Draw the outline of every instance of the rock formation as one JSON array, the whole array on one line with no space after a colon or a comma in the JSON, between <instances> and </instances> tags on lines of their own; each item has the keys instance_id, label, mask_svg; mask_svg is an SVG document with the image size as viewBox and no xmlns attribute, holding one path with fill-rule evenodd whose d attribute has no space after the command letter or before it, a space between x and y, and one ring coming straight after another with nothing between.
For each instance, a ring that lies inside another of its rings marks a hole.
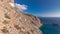
<instances>
[{"instance_id":1,"label":"rock formation","mask_svg":"<svg viewBox=\"0 0 60 34\"><path fill-rule=\"evenodd\" d=\"M38 28L42 25L40 21L37 17L27 14L24 14L18 10L18 9L14 3L14 0L0 0L0 34L42 34L42 33Z\"/></svg>"}]
</instances>

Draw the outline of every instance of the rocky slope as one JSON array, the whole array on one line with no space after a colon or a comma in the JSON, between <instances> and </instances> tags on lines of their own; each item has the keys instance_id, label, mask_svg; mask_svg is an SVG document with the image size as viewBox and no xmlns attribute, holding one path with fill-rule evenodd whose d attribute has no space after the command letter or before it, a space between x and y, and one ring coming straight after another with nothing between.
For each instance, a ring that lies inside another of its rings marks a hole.
<instances>
[{"instance_id":1,"label":"rocky slope","mask_svg":"<svg viewBox=\"0 0 60 34\"><path fill-rule=\"evenodd\" d=\"M42 25L39 19L36 17L32 15L26 14L24 14L17 9L14 3L14 0L0 0L0 34L42 34L42 33L38 28Z\"/></svg>"}]
</instances>

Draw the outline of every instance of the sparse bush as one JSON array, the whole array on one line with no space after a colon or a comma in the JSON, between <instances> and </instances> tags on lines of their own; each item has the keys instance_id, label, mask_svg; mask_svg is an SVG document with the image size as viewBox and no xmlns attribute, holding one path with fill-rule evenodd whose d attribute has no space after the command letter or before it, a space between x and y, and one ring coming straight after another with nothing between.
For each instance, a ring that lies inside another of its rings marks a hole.
<instances>
[{"instance_id":1,"label":"sparse bush","mask_svg":"<svg viewBox=\"0 0 60 34\"><path fill-rule=\"evenodd\" d=\"M4 24L8 24L8 21L4 20L3 23Z\"/></svg>"},{"instance_id":2,"label":"sparse bush","mask_svg":"<svg viewBox=\"0 0 60 34\"><path fill-rule=\"evenodd\" d=\"M15 25L13 26L17 29L22 29L17 25Z\"/></svg>"},{"instance_id":3,"label":"sparse bush","mask_svg":"<svg viewBox=\"0 0 60 34\"><path fill-rule=\"evenodd\" d=\"M5 18L11 19L10 18L5 12Z\"/></svg>"},{"instance_id":4,"label":"sparse bush","mask_svg":"<svg viewBox=\"0 0 60 34\"><path fill-rule=\"evenodd\" d=\"M5 33L6 33L10 32L6 29L2 29L1 31Z\"/></svg>"}]
</instances>

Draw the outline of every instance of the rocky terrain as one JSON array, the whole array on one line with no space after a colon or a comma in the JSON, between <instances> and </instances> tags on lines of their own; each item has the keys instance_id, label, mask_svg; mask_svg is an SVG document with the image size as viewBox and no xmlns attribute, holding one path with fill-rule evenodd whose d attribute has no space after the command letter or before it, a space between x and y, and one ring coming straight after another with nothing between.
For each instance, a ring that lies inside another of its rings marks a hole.
<instances>
[{"instance_id":1,"label":"rocky terrain","mask_svg":"<svg viewBox=\"0 0 60 34\"><path fill-rule=\"evenodd\" d=\"M43 33L39 30L39 26L40 28L42 24L41 24L40 20L36 17L32 15L26 14L24 14L20 11L18 9L14 3L14 0L0 0L0 34L41 34Z\"/></svg>"}]
</instances>

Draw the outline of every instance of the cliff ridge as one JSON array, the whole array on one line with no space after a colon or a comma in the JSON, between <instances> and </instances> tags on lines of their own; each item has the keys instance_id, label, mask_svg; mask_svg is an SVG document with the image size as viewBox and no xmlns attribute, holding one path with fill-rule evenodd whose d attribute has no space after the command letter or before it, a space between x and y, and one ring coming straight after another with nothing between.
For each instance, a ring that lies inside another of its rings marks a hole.
<instances>
[{"instance_id":1,"label":"cliff ridge","mask_svg":"<svg viewBox=\"0 0 60 34\"><path fill-rule=\"evenodd\" d=\"M42 25L40 21L37 17L34 16L29 14L25 14L18 10L18 9L14 3L14 0L0 0L0 34L42 34L42 33L38 28Z\"/></svg>"}]
</instances>

